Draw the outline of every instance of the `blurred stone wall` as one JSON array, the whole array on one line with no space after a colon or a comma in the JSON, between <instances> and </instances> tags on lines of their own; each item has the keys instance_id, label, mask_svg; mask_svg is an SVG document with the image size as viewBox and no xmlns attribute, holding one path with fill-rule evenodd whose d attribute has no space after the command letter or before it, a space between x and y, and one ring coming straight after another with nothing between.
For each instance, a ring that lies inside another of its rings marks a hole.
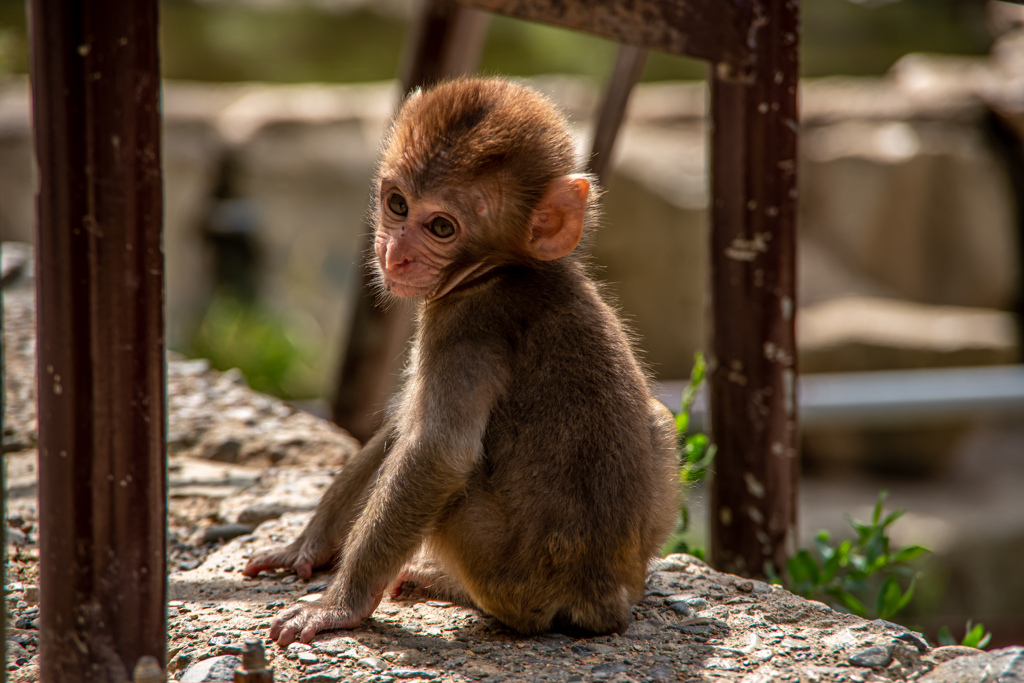
<instances>
[{"instance_id":1,"label":"blurred stone wall","mask_svg":"<svg viewBox=\"0 0 1024 683\"><path fill-rule=\"evenodd\" d=\"M1024 48L1007 38L990 59L954 59L919 55L905 58L883 79L831 79L805 82L802 87L801 186L799 273L801 363L809 371L1013 362L1018 358L1018 333L1012 311L1020 300L1020 199L1012 181L1022 155L993 134L993 125L1016 136L1024 127ZM394 83L358 86L165 83L165 168L168 340L173 349L186 345L214 290L214 239L227 214L229 229L242 231L258 246L258 296L273 309L305 321L303 329L321 343L324 394L330 394L334 364L343 347L366 230L364 219L378 141L399 93ZM701 83L644 84L636 92L617 148L594 253L598 270L640 336L645 356L660 379L687 377L694 352L704 347L708 234L705 92ZM27 86L24 81L0 83L0 238L31 241L34 199ZM566 108L577 125L583 151L596 105L596 87L576 80L549 77L535 83ZM892 315L894 299L915 315ZM994 323L979 329L978 308Z\"/></svg>"}]
</instances>

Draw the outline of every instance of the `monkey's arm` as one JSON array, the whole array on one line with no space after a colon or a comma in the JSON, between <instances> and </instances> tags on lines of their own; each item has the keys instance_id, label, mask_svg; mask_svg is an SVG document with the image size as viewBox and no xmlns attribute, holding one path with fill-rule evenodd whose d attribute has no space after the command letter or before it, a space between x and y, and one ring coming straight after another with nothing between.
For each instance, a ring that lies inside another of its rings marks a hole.
<instances>
[{"instance_id":1,"label":"monkey's arm","mask_svg":"<svg viewBox=\"0 0 1024 683\"><path fill-rule=\"evenodd\" d=\"M507 379L507 371L498 359L477 347L450 363L436 360L434 370L411 383L399 412L396 441L380 469L380 475L347 540L337 574L319 603L305 603L284 611L275 619L270 632L271 638L286 646L297 637L308 643L318 631L334 628L354 628L375 610L385 590L440 517L442 510L464 487L481 455L483 434L492 408Z\"/></svg>"},{"instance_id":2,"label":"monkey's arm","mask_svg":"<svg viewBox=\"0 0 1024 683\"><path fill-rule=\"evenodd\" d=\"M340 553L352 524L366 498L365 492L378 471L392 442L393 426L391 421L385 423L352 459L346 464L319 501L312 519L297 539L287 546L265 550L252 556L243 571L246 576L256 576L262 571L280 568L293 569L301 579L308 578L315 569L333 564Z\"/></svg>"}]
</instances>

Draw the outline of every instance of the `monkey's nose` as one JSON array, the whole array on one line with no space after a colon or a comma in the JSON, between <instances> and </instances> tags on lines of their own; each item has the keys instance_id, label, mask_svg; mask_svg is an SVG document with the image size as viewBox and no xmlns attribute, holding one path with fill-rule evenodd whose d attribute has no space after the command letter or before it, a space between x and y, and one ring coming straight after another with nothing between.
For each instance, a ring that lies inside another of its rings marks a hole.
<instances>
[{"instance_id":1,"label":"monkey's nose","mask_svg":"<svg viewBox=\"0 0 1024 683\"><path fill-rule=\"evenodd\" d=\"M412 258L408 250L399 244L393 242L386 248L385 261L385 268L388 270L400 269L408 265L412 262Z\"/></svg>"}]
</instances>

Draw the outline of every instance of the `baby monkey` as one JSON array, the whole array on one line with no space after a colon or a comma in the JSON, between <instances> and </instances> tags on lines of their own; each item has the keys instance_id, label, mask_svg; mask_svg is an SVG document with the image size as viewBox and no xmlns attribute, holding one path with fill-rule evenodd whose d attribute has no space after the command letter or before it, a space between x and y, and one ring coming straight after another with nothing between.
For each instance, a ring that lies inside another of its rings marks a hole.
<instances>
[{"instance_id":1,"label":"baby monkey","mask_svg":"<svg viewBox=\"0 0 1024 683\"><path fill-rule=\"evenodd\" d=\"M576 249L596 214L596 189L587 175L575 173L574 144L563 116L543 96L524 86L500 79L461 79L409 95L386 137L374 187L375 252L380 285L391 296L418 298L418 325L404 382L382 428L345 467L322 498L309 525L290 546L254 554L243 572L251 577L266 569L289 568L305 579L316 568L338 563L333 580L320 600L282 610L269 633L280 645L311 640L319 630L356 627L374 611L388 588L398 594L404 581L417 583L435 597L475 606L523 634L555 629L580 634L623 632L631 621L631 606L641 597L648 564L674 525L678 512L674 421L666 409L650 397L648 382L620 320L588 275L585 259Z\"/></svg>"}]
</instances>

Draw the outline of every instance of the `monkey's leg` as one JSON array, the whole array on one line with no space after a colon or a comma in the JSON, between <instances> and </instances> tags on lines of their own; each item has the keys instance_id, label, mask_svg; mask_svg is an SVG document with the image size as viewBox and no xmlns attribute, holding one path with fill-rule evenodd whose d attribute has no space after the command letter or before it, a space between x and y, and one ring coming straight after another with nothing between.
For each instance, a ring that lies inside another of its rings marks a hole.
<instances>
[{"instance_id":1,"label":"monkey's leg","mask_svg":"<svg viewBox=\"0 0 1024 683\"><path fill-rule=\"evenodd\" d=\"M257 576L261 571L281 568L294 570L300 578L308 578L315 569L334 565L339 557L352 522L359 513L365 501L365 492L373 480L391 445L391 424L385 424L341 470L319 502L311 520L298 538L288 546L264 550L253 555L243 570L245 576Z\"/></svg>"},{"instance_id":2,"label":"monkey's leg","mask_svg":"<svg viewBox=\"0 0 1024 683\"><path fill-rule=\"evenodd\" d=\"M416 591L420 591L430 599L445 601L468 607L476 607L469 595L463 587L450 573L446 571L429 546L429 542L425 542L414 557L405 565L390 589L390 598L397 599L410 595L414 598Z\"/></svg>"}]
</instances>

